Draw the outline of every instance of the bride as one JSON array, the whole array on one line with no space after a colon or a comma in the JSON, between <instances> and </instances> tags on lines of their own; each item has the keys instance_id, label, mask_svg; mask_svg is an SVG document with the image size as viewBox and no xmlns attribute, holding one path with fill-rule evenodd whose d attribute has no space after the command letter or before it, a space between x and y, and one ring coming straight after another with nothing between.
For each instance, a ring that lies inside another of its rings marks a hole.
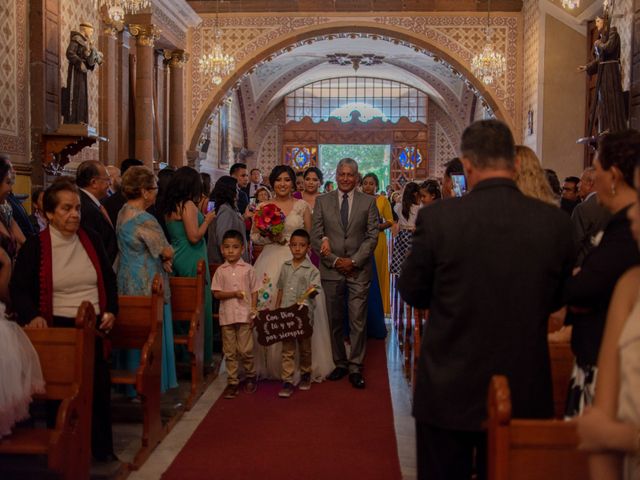
<instances>
[{"instance_id":1,"label":"bride","mask_svg":"<svg viewBox=\"0 0 640 480\"><path fill-rule=\"evenodd\" d=\"M290 236L296 229L303 228L309 232L311 228L311 213L307 202L292 197L296 182L295 174L291 166L279 165L270 172L269 180L274 192L274 198L268 202L277 205L286 216L284 231L273 239L262 235L254 226L251 232L251 238L254 244L265 246L255 264L256 277L259 283L258 300L258 309L273 309L276 301L278 279L283 263L292 258L288 243ZM318 382L323 380L334 368L324 293L315 297L312 343L312 380ZM256 348L255 362L258 378L281 379L281 343L265 347L255 342ZM300 373L296 372L296 383Z\"/></svg>"}]
</instances>

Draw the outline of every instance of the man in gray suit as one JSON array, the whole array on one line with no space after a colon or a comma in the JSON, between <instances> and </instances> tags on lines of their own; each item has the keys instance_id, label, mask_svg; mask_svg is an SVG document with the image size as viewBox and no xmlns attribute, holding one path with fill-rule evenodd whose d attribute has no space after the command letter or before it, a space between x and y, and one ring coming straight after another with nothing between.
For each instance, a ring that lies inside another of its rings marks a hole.
<instances>
[{"instance_id":1,"label":"man in gray suit","mask_svg":"<svg viewBox=\"0 0 640 480\"><path fill-rule=\"evenodd\" d=\"M366 346L366 320L367 298L372 272L371 258L377 243L378 231L378 213L374 197L355 191L358 177L358 166L355 160L346 157L338 163L336 174L338 190L319 196L316 200L313 216L312 239L312 247L322 255L320 269L322 284L325 294L331 332L333 358L336 368L327 378L331 380L339 380L348 374L352 387L360 389L365 388L365 382L362 372ZM344 343L343 322L347 298L350 333L351 351L348 360Z\"/></svg>"}]
</instances>

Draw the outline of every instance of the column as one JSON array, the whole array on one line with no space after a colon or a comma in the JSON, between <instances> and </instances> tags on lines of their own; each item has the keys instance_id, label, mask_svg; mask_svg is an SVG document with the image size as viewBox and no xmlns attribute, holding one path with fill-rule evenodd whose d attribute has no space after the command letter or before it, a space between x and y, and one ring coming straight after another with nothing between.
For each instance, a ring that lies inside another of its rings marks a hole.
<instances>
[{"instance_id":1,"label":"column","mask_svg":"<svg viewBox=\"0 0 640 480\"><path fill-rule=\"evenodd\" d=\"M176 50L169 53L168 65L170 70L169 79L169 162L171 166L178 168L185 165L184 122L184 67L189 58L188 54L181 50Z\"/></svg>"},{"instance_id":2,"label":"column","mask_svg":"<svg viewBox=\"0 0 640 480\"><path fill-rule=\"evenodd\" d=\"M136 75L135 98L135 156L148 167L153 169L153 132L154 128L153 113L153 90L154 62L154 41L159 38L160 30L154 25L130 24L129 29L132 35L136 37Z\"/></svg>"},{"instance_id":3,"label":"column","mask_svg":"<svg viewBox=\"0 0 640 480\"><path fill-rule=\"evenodd\" d=\"M118 158L118 134L117 117L118 111L117 107L118 85L117 71L118 61L118 52L117 39L118 33L122 28L122 24L118 24L107 18L104 18L102 31L99 40L100 47L105 59L99 69L100 78L99 91L99 135L106 137L109 141L100 143L100 161L106 165L116 165Z\"/></svg>"}]
</instances>

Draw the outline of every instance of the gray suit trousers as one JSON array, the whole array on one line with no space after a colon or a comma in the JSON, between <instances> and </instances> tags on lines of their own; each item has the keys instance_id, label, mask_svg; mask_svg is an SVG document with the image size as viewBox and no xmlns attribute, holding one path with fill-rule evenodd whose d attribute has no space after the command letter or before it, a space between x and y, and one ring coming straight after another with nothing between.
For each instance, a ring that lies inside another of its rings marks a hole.
<instances>
[{"instance_id":1,"label":"gray suit trousers","mask_svg":"<svg viewBox=\"0 0 640 480\"><path fill-rule=\"evenodd\" d=\"M322 280L322 287L325 293L326 303L330 326L333 358L336 367L348 368L351 373L361 371L366 351L367 334L366 330L367 310L367 297L370 284L370 280L364 281L360 278L365 275L358 275L358 278L343 278L339 280ZM347 360L344 338L344 325L345 309L348 298L348 316L350 331L351 352Z\"/></svg>"}]
</instances>

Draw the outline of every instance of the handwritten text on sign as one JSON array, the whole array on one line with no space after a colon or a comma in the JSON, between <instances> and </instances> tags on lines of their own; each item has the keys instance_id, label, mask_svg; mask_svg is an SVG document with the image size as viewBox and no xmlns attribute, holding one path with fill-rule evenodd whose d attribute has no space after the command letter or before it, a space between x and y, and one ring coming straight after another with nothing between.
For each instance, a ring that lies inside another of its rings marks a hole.
<instances>
[{"instance_id":1,"label":"handwritten text on sign","mask_svg":"<svg viewBox=\"0 0 640 480\"><path fill-rule=\"evenodd\" d=\"M313 329L309 317L309 311L306 305L299 306L296 304L289 307L272 310L264 310L258 313L254 321L258 336L258 342L264 346L268 346L286 340L298 338L307 338L312 335Z\"/></svg>"}]
</instances>

